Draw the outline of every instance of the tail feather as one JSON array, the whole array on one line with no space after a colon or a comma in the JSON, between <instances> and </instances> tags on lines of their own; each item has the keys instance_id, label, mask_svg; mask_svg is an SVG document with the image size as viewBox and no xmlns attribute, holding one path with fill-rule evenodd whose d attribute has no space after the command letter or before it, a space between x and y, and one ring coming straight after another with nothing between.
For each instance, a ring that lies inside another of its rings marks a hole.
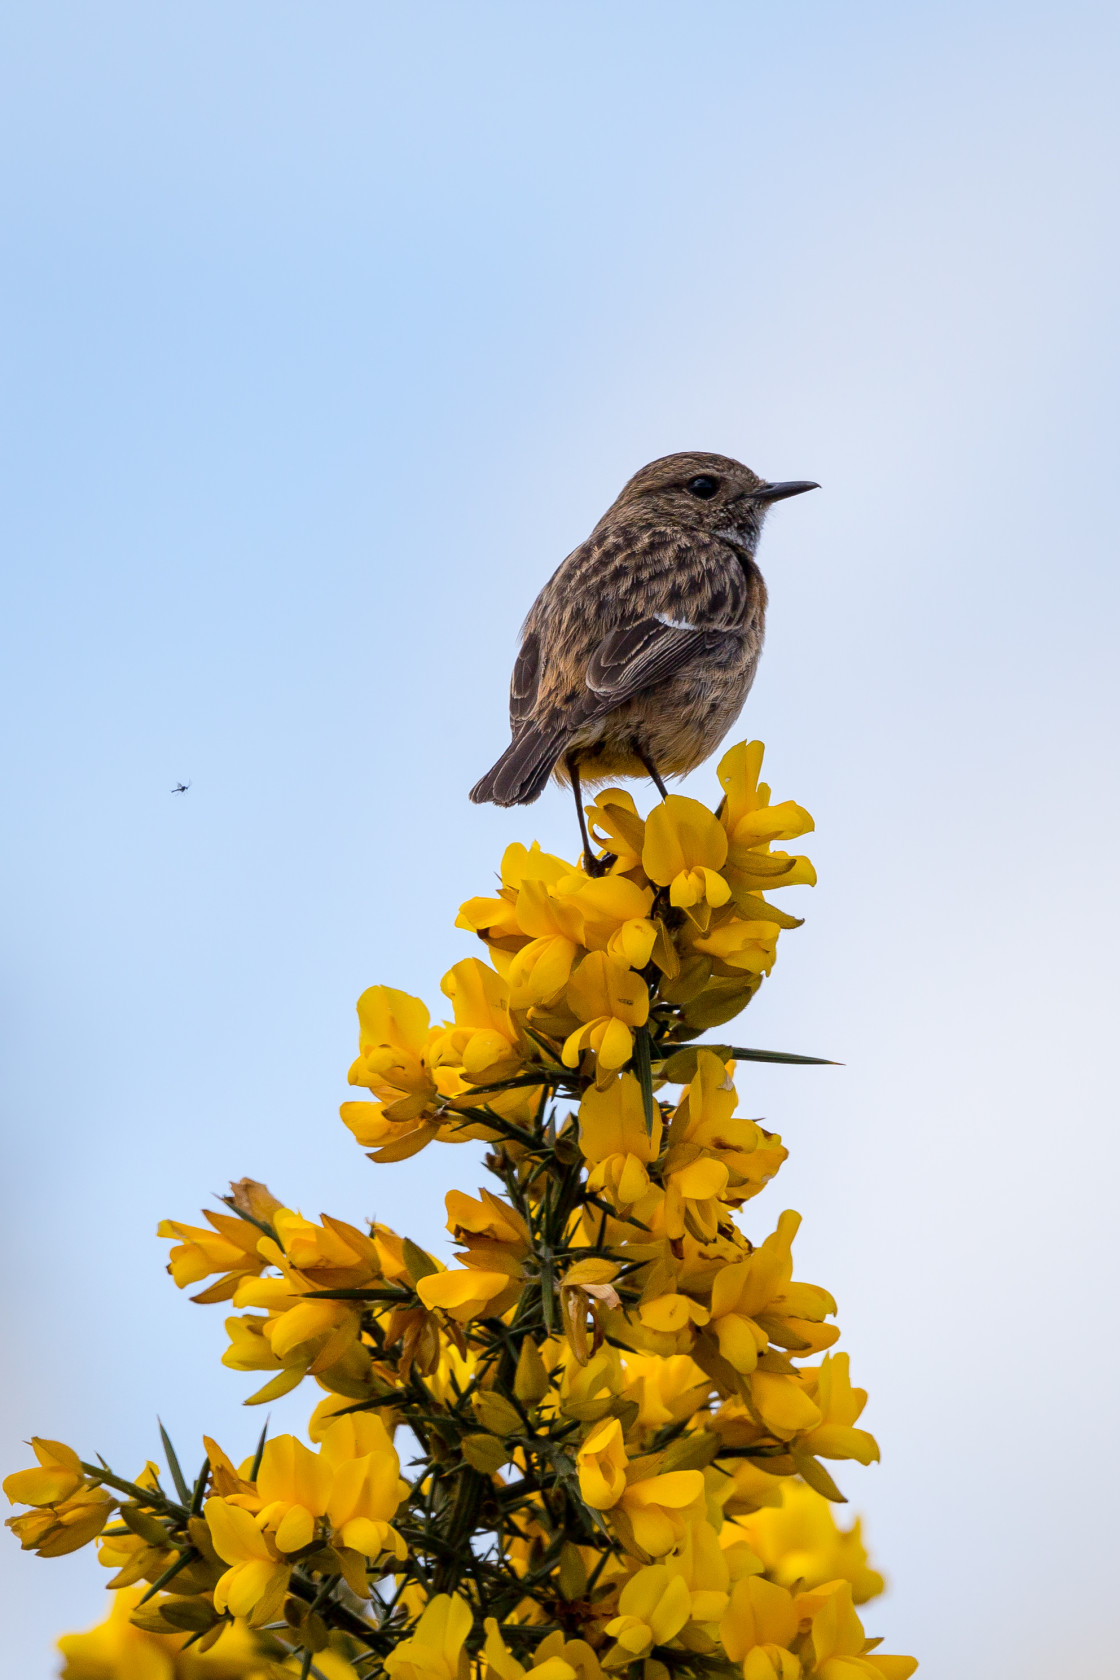
<instances>
[{"instance_id":1,"label":"tail feather","mask_svg":"<svg viewBox=\"0 0 1120 1680\"><path fill-rule=\"evenodd\" d=\"M537 724L531 724L518 734L494 766L480 780L471 791L470 798L474 803L492 802L500 806L532 803L538 798L553 771L565 743L567 731L561 727L545 728Z\"/></svg>"}]
</instances>

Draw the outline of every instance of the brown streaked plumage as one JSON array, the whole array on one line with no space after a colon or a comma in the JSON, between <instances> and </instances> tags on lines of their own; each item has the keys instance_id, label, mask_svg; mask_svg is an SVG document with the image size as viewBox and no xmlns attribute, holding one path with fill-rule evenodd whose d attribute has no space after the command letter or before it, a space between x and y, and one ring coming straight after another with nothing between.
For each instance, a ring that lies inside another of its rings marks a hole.
<instances>
[{"instance_id":1,"label":"brown streaked plumage","mask_svg":"<svg viewBox=\"0 0 1120 1680\"><path fill-rule=\"evenodd\" d=\"M579 780L650 773L664 795L663 776L685 774L710 755L738 716L754 678L763 641L767 593L754 555L769 503L817 486L803 481L771 484L731 457L698 452L661 457L636 473L584 543L565 559L538 596L525 622L510 691L511 746L470 793L473 801L510 805L535 801L551 775L573 782L582 821Z\"/></svg>"}]
</instances>

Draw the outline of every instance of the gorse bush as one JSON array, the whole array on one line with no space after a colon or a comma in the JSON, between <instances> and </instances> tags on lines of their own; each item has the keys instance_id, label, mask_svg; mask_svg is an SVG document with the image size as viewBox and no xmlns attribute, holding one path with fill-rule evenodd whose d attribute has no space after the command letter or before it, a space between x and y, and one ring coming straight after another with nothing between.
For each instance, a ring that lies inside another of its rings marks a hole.
<instances>
[{"instance_id":1,"label":"gorse bush","mask_svg":"<svg viewBox=\"0 0 1120 1680\"><path fill-rule=\"evenodd\" d=\"M879 1457L832 1320L837 1305L824 1287L793 1279L798 1214L743 1215L787 1158L781 1138L736 1113L735 1063L812 1059L697 1040L737 1016L773 967L780 932L800 924L767 895L815 879L808 859L777 848L813 827L796 803L770 804L758 744L735 746L719 764L719 809L672 795L642 819L628 793L603 791L587 811L608 871L597 878L535 846L506 849L497 896L469 900L457 919L488 951L457 963L442 981L453 1019L433 1025L421 1001L381 985L359 999L360 1045L349 1079L374 1099L343 1104L342 1119L382 1172L430 1144L482 1140L493 1188L447 1193L448 1227L459 1249L450 1266L384 1225L308 1219L247 1179L199 1226L166 1221L172 1278L202 1303L232 1302L226 1365L266 1377L248 1403L260 1405L311 1378L322 1394L301 1439L265 1437L240 1465L205 1436L203 1469L190 1480L170 1443L131 1480L55 1441L33 1440L38 1466L7 1478L16 1537L48 1558L97 1540L117 1598L107 1623L61 1640L66 1680L388 1676L390 1680L677 1680L903 1679L917 1666L867 1638L855 1607L883 1590L854 1528L838 1529L831 1508L842 1497L827 1464Z\"/></svg>"}]
</instances>

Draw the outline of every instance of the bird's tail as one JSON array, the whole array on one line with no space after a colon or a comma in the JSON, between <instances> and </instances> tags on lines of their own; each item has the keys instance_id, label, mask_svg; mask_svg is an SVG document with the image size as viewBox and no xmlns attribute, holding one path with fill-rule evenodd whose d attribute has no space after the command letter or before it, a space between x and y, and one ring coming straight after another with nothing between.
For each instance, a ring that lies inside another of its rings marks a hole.
<instances>
[{"instance_id":1,"label":"bird's tail","mask_svg":"<svg viewBox=\"0 0 1120 1680\"><path fill-rule=\"evenodd\" d=\"M534 802L542 792L564 747L567 731L562 727L531 724L518 734L495 765L484 775L471 791L470 800L476 803L492 802L503 807Z\"/></svg>"}]
</instances>

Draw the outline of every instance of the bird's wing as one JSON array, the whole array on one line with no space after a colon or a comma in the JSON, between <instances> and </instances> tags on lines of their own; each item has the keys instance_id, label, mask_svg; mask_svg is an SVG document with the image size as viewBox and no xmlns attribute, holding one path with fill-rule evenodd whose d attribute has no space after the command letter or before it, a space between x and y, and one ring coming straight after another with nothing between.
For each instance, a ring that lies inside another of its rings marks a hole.
<instances>
[{"instance_id":1,"label":"bird's wing","mask_svg":"<svg viewBox=\"0 0 1120 1680\"><path fill-rule=\"evenodd\" d=\"M536 632L530 632L524 638L513 669L510 688L510 716L511 732L516 735L519 727L526 723L531 716L536 703L539 679L540 657L540 642Z\"/></svg>"},{"instance_id":2,"label":"bird's wing","mask_svg":"<svg viewBox=\"0 0 1120 1680\"><path fill-rule=\"evenodd\" d=\"M660 617L648 617L635 624L612 632L597 647L589 663L585 679L594 713L602 715L639 693L663 682L696 657L713 651L737 633L729 630L680 624Z\"/></svg>"}]
</instances>

